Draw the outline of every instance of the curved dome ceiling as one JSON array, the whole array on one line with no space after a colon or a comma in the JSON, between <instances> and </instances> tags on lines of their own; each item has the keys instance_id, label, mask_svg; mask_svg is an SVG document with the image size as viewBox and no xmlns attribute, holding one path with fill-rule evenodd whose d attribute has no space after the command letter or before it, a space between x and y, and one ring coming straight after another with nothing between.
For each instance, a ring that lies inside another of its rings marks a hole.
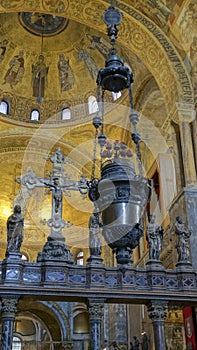
<instances>
[{"instance_id":1,"label":"curved dome ceiling","mask_svg":"<svg viewBox=\"0 0 197 350\"><path fill-rule=\"evenodd\" d=\"M78 22L61 17L40 13L1 13L0 18L1 26L0 30L2 35L0 58L0 70L1 76L0 83L2 91L28 99L36 99L39 94L46 100L59 100L68 99L80 103L80 96L87 97L90 93L96 89L96 78L98 69L104 66L106 57L110 48L109 38L93 29ZM136 71L146 70L143 64L137 60L135 55L129 52L129 58L125 55L124 50L119 47L118 52L128 64L130 64L134 70L133 63L138 65ZM40 77L39 74L40 67L42 72Z\"/></svg>"},{"instance_id":2,"label":"curved dome ceiling","mask_svg":"<svg viewBox=\"0 0 197 350\"><path fill-rule=\"evenodd\" d=\"M92 60L92 72L85 66L84 61L78 61L79 51L84 48L84 37L87 41L88 28L74 21L69 21L62 32L57 33L61 26L55 28L55 17L54 20L54 27L50 26L49 36L38 36L40 27L30 22L28 26L21 22L21 15L14 13L9 14L1 14L0 16L6 24L7 32L3 59L0 66L1 74L3 81L1 82L8 91L27 98L34 97L33 85L39 72L40 67L46 67L46 69L42 68L42 79L45 80L44 89L43 93L45 98L54 100L63 97L62 95L69 91L73 95L81 88L92 89L93 79L96 74L96 70L98 59L98 53L95 51L96 57L90 56L89 60ZM61 72L59 71L58 64L60 57L62 61L61 66L63 67ZM83 72L85 72L86 82L83 87ZM39 66L39 55L43 55L43 59ZM47 31L47 21L46 23L44 31ZM81 76L80 82L77 76ZM49 17L53 19L53 16L47 16ZM64 18L62 23L64 25Z\"/></svg>"},{"instance_id":3,"label":"curved dome ceiling","mask_svg":"<svg viewBox=\"0 0 197 350\"><path fill-rule=\"evenodd\" d=\"M19 13L19 20L22 25L26 30L35 35L42 36L42 37L51 36L58 34L66 28L68 24L68 19L61 17L48 14L46 14L35 12L21 12L23 13Z\"/></svg>"}]
</instances>

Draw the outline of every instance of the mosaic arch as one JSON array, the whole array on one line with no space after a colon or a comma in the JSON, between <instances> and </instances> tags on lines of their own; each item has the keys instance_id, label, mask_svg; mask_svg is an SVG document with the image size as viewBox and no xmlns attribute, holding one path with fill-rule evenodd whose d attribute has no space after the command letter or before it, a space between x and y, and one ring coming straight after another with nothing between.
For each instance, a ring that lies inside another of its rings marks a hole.
<instances>
[{"instance_id":1,"label":"mosaic arch","mask_svg":"<svg viewBox=\"0 0 197 350\"><path fill-rule=\"evenodd\" d=\"M119 37L119 41L130 50L134 52L146 66L155 78L162 93L165 99L166 108L169 114L174 108L175 103L179 102L190 103L194 103L193 91L190 78L184 65L175 49L163 32L151 21L133 8L121 2L116 1L116 6L124 15L120 28ZM101 32L106 33L106 28L103 22L102 17L104 11L109 5L110 1L106 1L96 0L92 1L82 0L77 1L73 0L68 1L36 0L33 7L31 2L27 2L23 0L18 1L14 0L9 1L9 7L6 5L8 2L4 0L0 0L0 12L9 12L13 11L22 12L33 12L36 7L36 11L41 12L47 11L52 14L57 15L71 19L92 27ZM57 4L61 5L58 10Z\"/></svg>"}]
</instances>

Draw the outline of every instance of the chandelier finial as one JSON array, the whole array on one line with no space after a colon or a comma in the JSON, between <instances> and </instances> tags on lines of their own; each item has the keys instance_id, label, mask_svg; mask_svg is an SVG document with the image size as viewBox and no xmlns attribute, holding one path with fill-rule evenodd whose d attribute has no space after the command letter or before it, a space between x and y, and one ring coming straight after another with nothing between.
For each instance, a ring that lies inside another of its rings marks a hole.
<instances>
[{"instance_id":1,"label":"chandelier finial","mask_svg":"<svg viewBox=\"0 0 197 350\"><path fill-rule=\"evenodd\" d=\"M116 10L114 6L114 2L113 0L111 1L111 5L104 13L103 18L104 22L107 26L107 31L108 35L110 38L111 45L114 46L115 44L118 32L118 26L121 22L122 18L122 14L117 8Z\"/></svg>"}]
</instances>

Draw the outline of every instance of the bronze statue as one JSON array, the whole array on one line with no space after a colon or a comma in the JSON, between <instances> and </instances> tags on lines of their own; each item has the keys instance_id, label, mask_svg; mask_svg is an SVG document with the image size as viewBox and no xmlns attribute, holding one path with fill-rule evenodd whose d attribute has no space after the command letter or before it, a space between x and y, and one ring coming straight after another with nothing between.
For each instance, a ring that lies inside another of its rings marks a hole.
<instances>
[{"instance_id":1,"label":"bronze statue","mask_svg":"<svg viewBox=\"0 0 197 350\"><path fill-rule=\"evenodd\" d=\"M176 219L175 227L176 241L176 245L178 256L178 262L182 261L187 262L189 262L190 252L190 239L191 233L188 229L182 217L181 216L177 216Z\"/></svg>"},{"instance_id":2,"label":"bronze statue","mask_svg":"<svg viewBox=\"0 0 197 350\"><path fill-rule=\"evenodd\" d=\"M90 216L89 225L89 239L90 255L99 256L101 255L101 249L100 232L100 228L99 221L95 213L94 215Z\"/></svg>"},{"instance_id":3,"label":"bronze statue","mask_svg":"<svg viewBox=\"0 0 197 350\"><path fill-rule=\"evenodd\" d=\"M146 234L146 238L148 243L149 249L149 258L155 260L159 260L159 255L161 251L162 247L163 235L163 227L155 223L155 215L151 215L149 224L147 225Z\"/></svg>"},{"instance_id":4,"label":"bronze statue","mask_svg":"<svg viewBox=\"0 0 197 350\"><path fill-rule=\"evenodd\" d=\"M21 213L21 208L19 205L15 205L14 209L14 213L10 216L9 217L7 221L7 248L6 255L7 255L11 252L19 252L23 239L23 235L24 219Z\"/></svg>"},{"instance_id":5,"label":"bronze statue","mask_svg":"<svg viewBox=\"0 0 197 350\"><path fill-rule=\"evenodd\" d=\"M53 184L45 182L44 183L46 186L53 189L52 192L53 197L55 205L55 213L58 213L60 207L62 203L62 191L61 186L59 182L59 178L54 178L53 180Z\"/></svg>"}]
</instances>

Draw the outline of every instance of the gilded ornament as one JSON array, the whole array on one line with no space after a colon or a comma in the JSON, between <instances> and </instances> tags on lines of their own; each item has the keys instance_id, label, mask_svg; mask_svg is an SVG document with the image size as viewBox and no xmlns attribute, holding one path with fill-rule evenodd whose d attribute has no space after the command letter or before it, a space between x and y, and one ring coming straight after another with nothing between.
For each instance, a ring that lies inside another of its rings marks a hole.
<instances>
[{"instance_id":1,"label":"gilded ornament","mask_svg":"<svg viewBox=\"0 0 197 350\"><path fill-rule=\"evenodd\" d=\"M24 5L25 0L0 0L0 5L4 8L8 9L12 9L12 8L14 9L18 7L20 7Z\"/></svg>"},{"instance_id":2,"label":"gilded ornament","mask_svg":"<svg viewBox=\"0 0 197 350\"><path fill-rule=\"evenodd\" d=\"M42 5L45 10L57 13L62 13L66 11L69 5L68 2L68 0L42 0Z\"/></svg>"}]
</instances>

